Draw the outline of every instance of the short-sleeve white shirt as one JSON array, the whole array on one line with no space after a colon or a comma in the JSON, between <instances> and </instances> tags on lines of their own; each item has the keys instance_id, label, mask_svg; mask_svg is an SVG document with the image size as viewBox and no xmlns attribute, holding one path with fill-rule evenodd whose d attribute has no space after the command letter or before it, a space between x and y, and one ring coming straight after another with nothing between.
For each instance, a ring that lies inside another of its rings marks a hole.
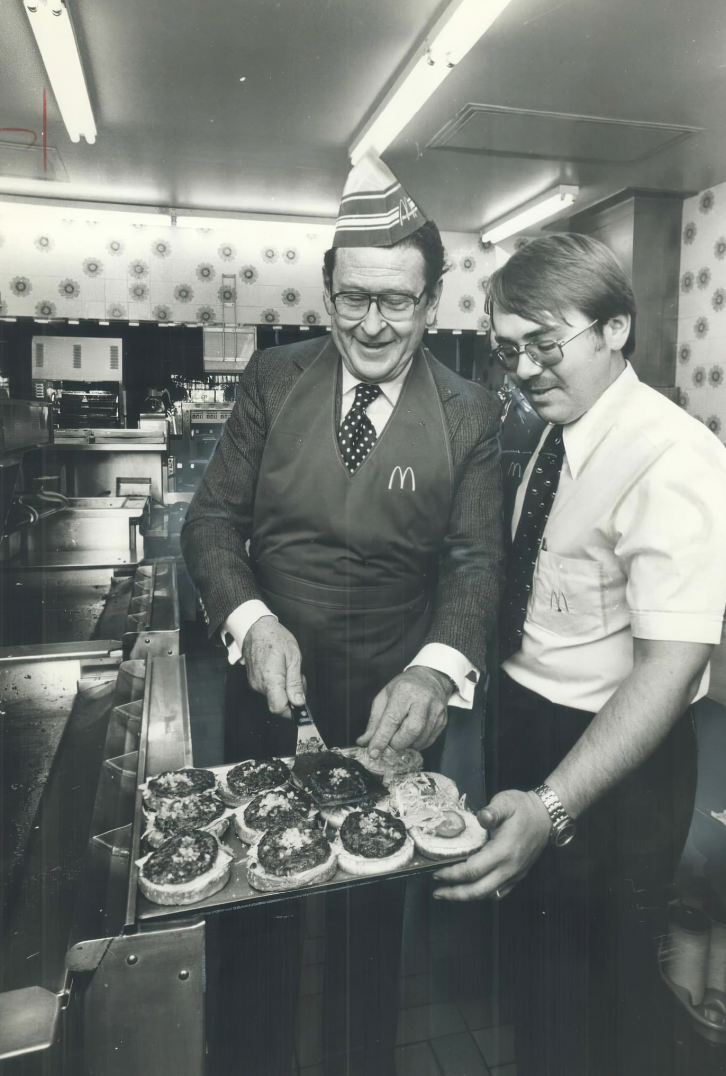
<instances>
[{"instance_id":1,"label":"short-sleeve white shirt","mask_svg":"<svg viewBox=\"0 0 726 1076\"><path fill-rule=\"evenodd\" d=\"M558 704L598 712L633 668L633 637L656 640L719 643L726 600L726 449L712 432L653 389L641 383L629 363L621 375L580 419L564 427L565 462L537 561L525 621L522 649L502 665L512 679ZM524 495L548 426L523 476L515 503L511 533L516 533ZM707 669L696 698L708 690Z\"/></svg>"}]
</instances>

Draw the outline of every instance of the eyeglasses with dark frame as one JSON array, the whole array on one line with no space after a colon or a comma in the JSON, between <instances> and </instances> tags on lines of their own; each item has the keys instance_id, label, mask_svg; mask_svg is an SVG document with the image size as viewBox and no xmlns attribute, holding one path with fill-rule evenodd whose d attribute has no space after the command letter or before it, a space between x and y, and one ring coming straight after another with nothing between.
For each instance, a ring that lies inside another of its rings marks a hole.
<instances>
[{"instance_id":1,"label":"eyeglasses with dark frame","mask_svg":"<svg viewBox=\"0 0 726 1076\"><path fill-rule=\"evenodd\" d=\"M501 345L492 349L492 354L508 372L516 372L520 357L525 352L534 364L542 368L555 366L564 359L563 348L579 336L598 323L596 319L568 338L560 341L545 340L533 341L519 346L512 344Z\"/></svg>"},{"instance_id":2,"label":"eyeglasses with dark frame","mask_svg":"<svg viewBox=\"0 0 726 1076\"><path fill-rule=\"evenodd\" d=\"M414 296L404 293L389 292L380 294L372 294L354 291L331 294L330 299L336 311L340 316L353 321L361 321L366 317L372 302L376 303L380 317L387 321L403 321L409 319L422 300L427 290L425 287L419 296Z\"/></svg>"}]
</instances>

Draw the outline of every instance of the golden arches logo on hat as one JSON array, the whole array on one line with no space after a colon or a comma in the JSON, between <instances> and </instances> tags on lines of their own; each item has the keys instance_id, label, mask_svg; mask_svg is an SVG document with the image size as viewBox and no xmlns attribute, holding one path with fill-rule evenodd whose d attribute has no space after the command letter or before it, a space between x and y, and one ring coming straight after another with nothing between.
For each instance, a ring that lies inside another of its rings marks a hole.
<instances>
[{"instance_id":1,"label":"golden arches logo on hat","mask_svg":"<svg viewBox=\"0 0 726 1076\"><path fill-rule=\"evenodd\" d=\"M418 215L418 208L409 196L405 195L399 202L399 223L403 226L405 222L416 219Z\"/></svg>"},{"instance_id":2,"label":"golden arches logo on hat","mask_svg":"<svg viewBox=\"0 0 726 1076\"><path fill-rule=\"evenodd\" d=\"M408 476L410 475L411 483L411 490L415 491L416 488L414 470L408 465L403 471L400 465L396 465L391 474L388 486L389 490L393 488L396 477L398 477L399 489L404 490Z\"/></svg>"},{"instance_id":3,"label":"golden arches logo on hat","mask_svg":"<svg viewBox=\"0 0 726 1076\"><path fill-rule=\"evenodd\" d=\"M419 229L427 220L425 214L385 164L373 154L367 154L351 170L347 178L341 200L333 243L333 247L390 247Z\"/></svg>"}]
</instances>

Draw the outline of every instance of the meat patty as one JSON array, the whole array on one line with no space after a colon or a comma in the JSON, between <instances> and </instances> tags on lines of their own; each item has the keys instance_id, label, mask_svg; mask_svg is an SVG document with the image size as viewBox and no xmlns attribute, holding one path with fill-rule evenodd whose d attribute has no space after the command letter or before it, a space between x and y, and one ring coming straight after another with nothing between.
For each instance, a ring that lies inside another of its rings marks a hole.
<instances>
[{"instance_id":1,"label":"meat patty","mask_svg":"<svg viewBox=\"0 0 726 1076\"><path fill-rule=\"evenodd\" d=\"M323 863L330 857L332 849L321 828L315 822L301 821L291 826L280 826L269 829L260 840L257 851L259 864L268 873L281 877L287 877L301 873Z\"/></svg>"},{"instance_id":2,"label":"meat patty","mask_svg":"<svg viewBox=\"0 0 726 1076\"><path fill-rule=\"evenodd\" d=\"M212 868L217 858L219 845L214 836L206 832L185 830L168 840L157 850L151 854L141 869L143 875L151 882L162 885L181 884L200 876Z\"/></svg>"},{"instance_id":3,"label":"meat patty","mask_svg":"<svg viewBox=\"0 0 726 1076\"><path fill-rule=\"evenodd\" d=\"M266 830L274 826L289 825L296 821L308 818L312 807L312 800L303 793L291 788L287 789L278 788L261 794L252 799L243 812L244 825L253 830Z\"/></svg>"},{"instance_id":4,"label":"meat patty","mask_svg":"<svg viewBox=\"0 0 726 1076\"><path fill-rule=\"evenodd\" d=\"M234 794L241 797L252 796L284 784L290 779L290 768L279 759L263 759L261 760L248 760L232 768L226 775L227 785Z\"/></svg>"},{"instance_id":5,"label":"meat patty","mask_svg":"<svg viewBox=\"0 0 726 1076\"><path fill-rule=\"evenodd\" d=\"M144 802L149 809L156 810L162 801L168 799L180 799L214 789L216 782L216 778L213 772L205 769L188 767L173 771L165 771L148 780L144 798Z\"/></svg>"},{"instance_id":6,"label":"meat patty","mask_svg":"<svg viewBox=\"0 0 726 1076\"><path fill-rule=\"evenodd\" d=\"M212 790L194 796L163 801L155 815L154 826L164 834L172 835L183 829L195 830L206 825L223 815L225 807Z\"/></svg>"},{"instance_id":7,"label":"meat patty","mask_svg":"<svg viewBox=\"0 0 726 1076\"><path fill-rule=\"evenodd\" d=\"M340 839L345 849L352 854L371 859L382 858L392 855L402 847L407 835L404 823L387 812L372 808L357 810L348 815L340 827Z\"/></svg>"}]
</instances>

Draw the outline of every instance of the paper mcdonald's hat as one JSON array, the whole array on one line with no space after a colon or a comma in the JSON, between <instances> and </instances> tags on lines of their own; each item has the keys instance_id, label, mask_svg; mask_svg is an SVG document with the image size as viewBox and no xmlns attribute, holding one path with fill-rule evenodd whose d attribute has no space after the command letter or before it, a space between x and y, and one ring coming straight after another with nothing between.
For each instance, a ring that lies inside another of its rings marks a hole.
<instances>
[{"instance_id":1,"label":"paper mcdonald's hat","mask_svg":"<svg viewBox=\"0 0 726 1076\"><path fill-rule=\"evenodd\" d=\"M367 153L352 169L348 176L342 197L332 247L389 247L419 229L428 220L386 165L376 156Z\"/></svg>"}]
</instances>

